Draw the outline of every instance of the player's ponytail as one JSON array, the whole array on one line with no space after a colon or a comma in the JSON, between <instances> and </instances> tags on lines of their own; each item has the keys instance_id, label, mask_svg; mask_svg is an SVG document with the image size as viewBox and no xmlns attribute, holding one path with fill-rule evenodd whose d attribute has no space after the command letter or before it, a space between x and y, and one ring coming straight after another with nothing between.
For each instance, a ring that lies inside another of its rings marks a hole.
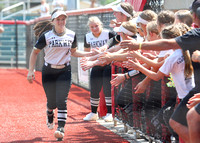
<instances>
[{"instance_id":1,"label":"player's ponytail","mask_svg":"<svg viewBox=\"0 0 200 143\"><path fill-rule=\"evenodd\" d=\"M188 50L185 51L182 51L184 58L185 63L185 67L184 74L186 78L190 78L193 74L193 70L194 72L191 59L190 54ZM176 27L178 27L182 34L183 35L187 32L191 30L189 26L183 23L180 23L176 24Z\"/></svg>"},{"instance_id":2,"label":"player's ponytail","mask_svg":"<svg viewBox=\"0 0 200 143\"><path fill-rule=\"evenodd\" d=\"M40 37L40 35L46 31L52 30L53 26L53 23L49 20L44 20L46 21L41 21L37 23L36 24L33 29L35 32L34 33L36 37Z\"/></svg>"},{"instance_id":3,"label":"player's ponytail","mask_svg":"<svg viewBox=\"0 0 200 143\"><path fill-rule=\"evenodd\" d=\"M190 59L190 54L188 50L184 51L183 50L183 54L185 62L185 67L184 74L186 78L190 78L193 74L193 68L191 58Z\"/></svg>"}]
</instances>

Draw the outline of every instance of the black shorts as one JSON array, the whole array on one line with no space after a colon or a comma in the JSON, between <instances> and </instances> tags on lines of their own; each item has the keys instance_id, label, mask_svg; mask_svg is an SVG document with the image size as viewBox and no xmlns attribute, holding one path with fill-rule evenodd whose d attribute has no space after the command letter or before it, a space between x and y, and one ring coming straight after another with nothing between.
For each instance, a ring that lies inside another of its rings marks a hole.
<instances>
[{"instance_id":1,"label":"black shorts","mask_svg":"<svg viewBox=\"0 0 200 143\"><path fill-rule=\"evenodd\" d=\"M196 90L191 90L187 95L186 97L182 99L180 103L175 110L171 117L173 120L185 126L187 126L187 122L186 115L189 109L187 108L186 104L187 104L189 99L195 94L198 93Z\"/></svg>"},{"instance_id":2,"label":"black shorts","mask_svg":"<svg viewBox=\"0 0 200 143\"><path fill-rule=\"evenodd\" d=\"M200 115L200 103L198 103L195 107L196 112Z\"/></svg>"}]
</instances>

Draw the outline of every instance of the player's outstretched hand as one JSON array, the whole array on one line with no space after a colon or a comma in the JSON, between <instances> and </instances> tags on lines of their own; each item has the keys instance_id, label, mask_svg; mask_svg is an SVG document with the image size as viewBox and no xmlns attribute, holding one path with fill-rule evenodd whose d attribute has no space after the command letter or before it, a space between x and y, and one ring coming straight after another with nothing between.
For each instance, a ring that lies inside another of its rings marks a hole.
<instances>
[{"instance_id":1,"label":"player's outstretched hand","mask_svg":"<svg viewBox=\"0 0 200 143\"><path fill-rule=\"evenodd\" d=\"M130 50L138 50L139 45L138 44L135 40L131 39L127 39L129 40L125 40L120 43L121 48L128 48Z\"/></svg>"},{"instance_id":2,"label":"player's outstretched hand","mask_svg":"<svg viewBox=\"0 0 200 143\"><path fill-rule=\"evenodd\" d=\"M188 102L187 107L190 109L199 103L200 103L200 93L196 93L198 94L194 94L194 96L190 98Z\"/></svg>"},{"instance_id":3,"label":"player's outstretched hand","mask_svg":"<svg viewBox=\"0 0 200 143\"><path fill-rule=\"evenodd\" d=\"M192 57L192 61L195 62L200 62L200 51L196 50L197 51L193 52Z\"/></svg>"},{"instance_id":4,"label":"player's outstretched hand","mask_svg":"<svg viewBox=\"0 0 200 143\"><path fill-rule=\"evenodd\" d=\"M33 81L35 78L35 76L34 71L29 71L27 77L27 81L28 79L29 83L33 83Z\"/></svg>"},{"instance_id":5,"label":"player's outstretched hand","mask_svg":"<svg viewBox=\"0 0 200 143\"><path fill-rule=\"evenodd\" d=\"M116 87L117 86L122 83L125 79L125 78L124 74L112 74L113 77L116 77L110 81L111 85Z\"/></svg>"}]
</instances>

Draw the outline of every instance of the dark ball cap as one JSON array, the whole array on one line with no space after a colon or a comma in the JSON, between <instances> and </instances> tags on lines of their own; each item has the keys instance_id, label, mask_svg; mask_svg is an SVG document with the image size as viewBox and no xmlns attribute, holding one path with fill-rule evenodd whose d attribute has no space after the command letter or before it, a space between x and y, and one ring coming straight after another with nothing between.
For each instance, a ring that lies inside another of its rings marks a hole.
<instances>
[{"instance_id":1,"label":"dark ball cap","mask_svg":"<svg viewBox=\"0 0 200 143\"><path fill-rule=\"evenodd\" d=\"M198 8L200 7L200 0L195 0L192 4L189 9L190 9L191 13L195 12L196 13Z\"/></svg>"}]
</instances>

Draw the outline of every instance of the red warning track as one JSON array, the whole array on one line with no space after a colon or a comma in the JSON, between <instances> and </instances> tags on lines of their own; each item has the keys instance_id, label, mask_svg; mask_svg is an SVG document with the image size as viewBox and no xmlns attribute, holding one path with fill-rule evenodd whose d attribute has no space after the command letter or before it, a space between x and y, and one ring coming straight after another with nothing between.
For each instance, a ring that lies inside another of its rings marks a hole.
<instances>
[{"instance_id":1,"label":"red warning track","mask_svg":"<svg viewBox=\"0 0 200 143\"><path fill-rule=\"evenodd\" d=\"M0 143L32 143L53 142L57 142L53 135L57 125L57 123L54 130L49 130L46 125L46 99L45 94L42 87L41 78L41 73L36 71L36 79L33 84L29 84L27 80L26 81L27 70L21 69L0 69L0 134ZM96 122L85 122L81 119L90 111L89 92L79 87L72 85L69 96L68 101L68 116L67 123L65 128L66 130L65 136L63 142L70 143L90 143L109 142L116 143L127 142L127 141L110 131Z\"/></svg>"}]
</instances>

